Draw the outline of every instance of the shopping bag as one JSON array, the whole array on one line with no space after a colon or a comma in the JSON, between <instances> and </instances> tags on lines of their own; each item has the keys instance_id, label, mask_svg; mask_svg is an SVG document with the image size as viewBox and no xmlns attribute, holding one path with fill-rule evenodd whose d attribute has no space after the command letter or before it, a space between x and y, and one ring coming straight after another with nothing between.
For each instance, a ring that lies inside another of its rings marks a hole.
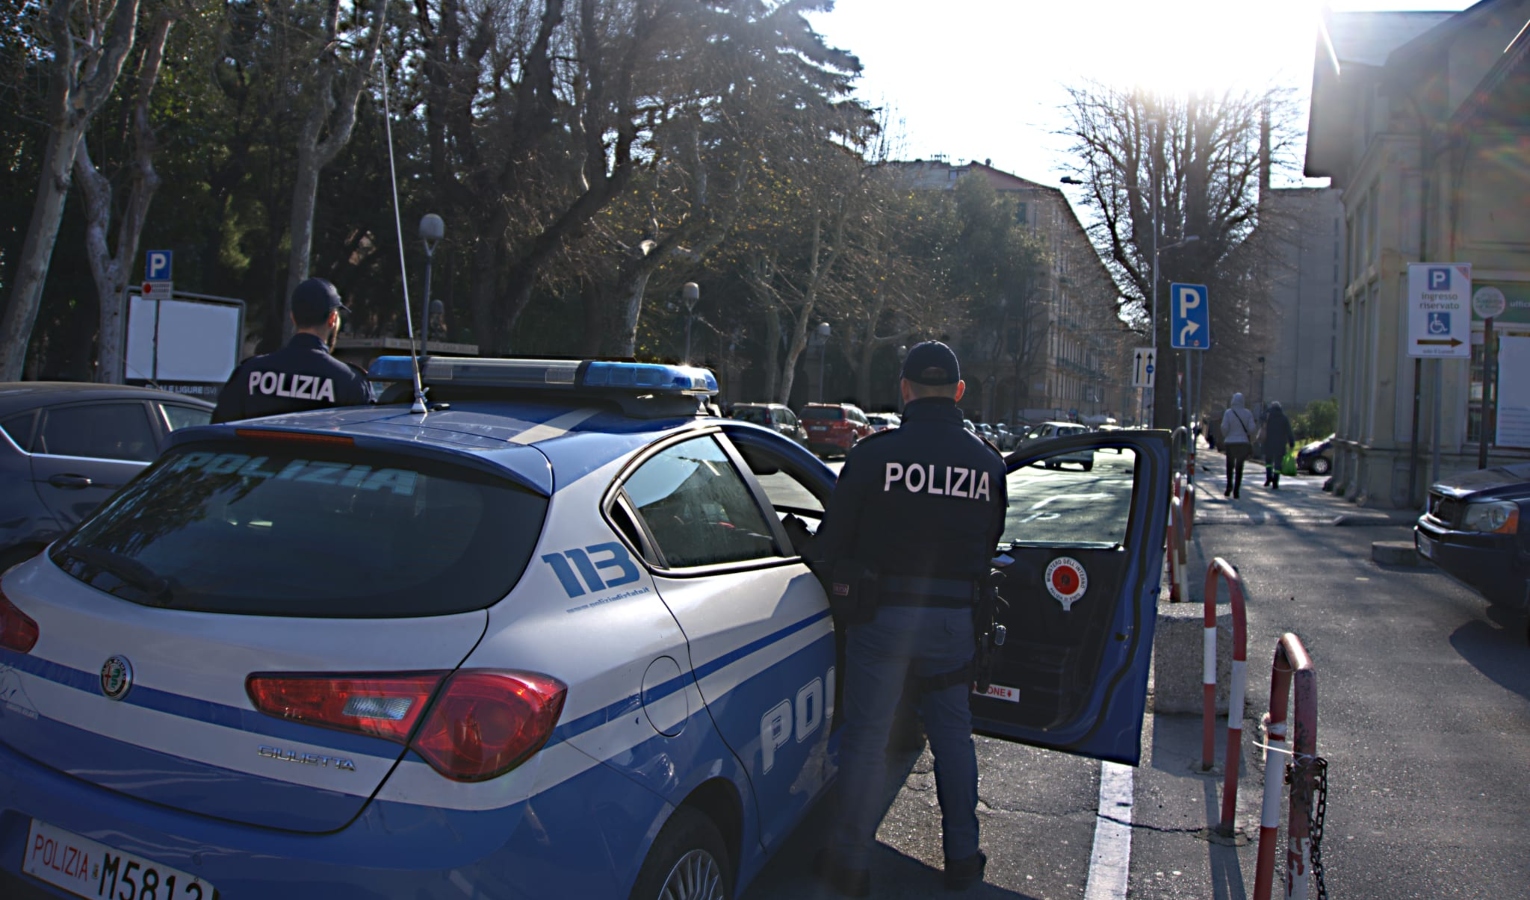
<instances>
[{"instance_id":1,"label":"shopping bag","mask_svg":"<svg viewBox=\"0 0 1530 900\"><path fill-rule=\"evenodd\" d=\"M1288 448L1281 462L1280 470L1282 475L1293 476L1297 475L1297 467L1296 458L1297 452L1295 447Z\"/></svg>"}]
</instances>

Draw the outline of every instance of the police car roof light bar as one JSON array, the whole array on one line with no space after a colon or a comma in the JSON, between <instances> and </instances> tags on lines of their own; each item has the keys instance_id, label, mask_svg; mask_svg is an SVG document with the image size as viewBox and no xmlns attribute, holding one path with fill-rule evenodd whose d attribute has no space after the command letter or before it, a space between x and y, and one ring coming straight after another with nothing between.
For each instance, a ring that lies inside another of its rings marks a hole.
<instances>
[{"instance_id":1,"label":"police car roof light bar","mask_svg":"<svg viewBox=\"0 0 1530 900\"><path fill-rule=\"evenodd\" d=\"M442 385L531 389L541 391L591 391L616 394L709 397L718 393L718 383L713 373L705 368L666 364L623 362L533 359L426 357L421 379L424 385ZM406 381L412 378L413 357L383 356L373 361L367 376L374 381Z\"/></svg>"}]
</instances>

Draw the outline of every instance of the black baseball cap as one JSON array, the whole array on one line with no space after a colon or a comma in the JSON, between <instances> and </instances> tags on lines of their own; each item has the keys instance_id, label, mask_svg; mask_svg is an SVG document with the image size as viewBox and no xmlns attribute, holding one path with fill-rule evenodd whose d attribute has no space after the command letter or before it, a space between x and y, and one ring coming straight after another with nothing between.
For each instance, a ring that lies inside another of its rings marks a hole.
<instances>
[{"instance_id":1,"label":"black baseball cap","mask_svg":"<svg viewBox=\"0 0 1530 900\"><path fill-rule=\"evenodd\" d=\"M909 350L902 367L901 378L923 385L937 386L954 384L961 380L959 366L956 355L948 345L938 341L928 341L917 344Z\"/></svg>"},{"instance_id":2,"label":"black baseball cap","mask_svg":"<svg viewBox=\"0 0 1530 900\"><path fill-rule=\"evenodd\" d=\"M350 310L343 304L335 286L326 279L316 277L305 280L294 289L291 299L291 310L294 320L301 325L305 323L320 323L327 319L330 312L337 309L348 314Z\"/></svg>"}]
</instances>

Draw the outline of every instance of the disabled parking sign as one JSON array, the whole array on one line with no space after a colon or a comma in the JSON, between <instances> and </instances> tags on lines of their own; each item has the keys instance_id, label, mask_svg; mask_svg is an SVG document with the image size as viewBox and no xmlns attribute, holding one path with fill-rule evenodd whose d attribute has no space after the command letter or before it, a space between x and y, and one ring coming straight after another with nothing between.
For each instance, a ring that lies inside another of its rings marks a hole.
<instances>
[{"instance_id":1,"label":"disabled parking sign","mask_svg":"<svg viewBox=\"0 0 1530 900\"><path fill-rule=\"evenodd\" d=\"M1408 291L1406 299L1409 311L1408 343L1410 356L1426 358L1469 358L1471 352L1470 337L1472 284L1471 265L1466 263L1418 263L1408 265Z\"/></svg>"}]
</instances>

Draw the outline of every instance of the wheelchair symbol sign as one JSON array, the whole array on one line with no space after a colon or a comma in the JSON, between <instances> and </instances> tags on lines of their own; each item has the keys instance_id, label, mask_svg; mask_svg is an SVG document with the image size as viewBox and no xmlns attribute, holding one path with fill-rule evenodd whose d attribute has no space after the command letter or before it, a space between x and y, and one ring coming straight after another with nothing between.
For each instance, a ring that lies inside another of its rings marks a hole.
<instances>
[{"instance_id":1,"label":"wheelchair symbol sign","mask_svg":"<svg viewBox=\"0 0 1530 900\"><path fill-rule=\"evenodd\" d=\"M1427 329L1430 335L1449 335L1451 331L1451 313L1435 311L1427 313Z\"/></svg>"}]
</instances>

